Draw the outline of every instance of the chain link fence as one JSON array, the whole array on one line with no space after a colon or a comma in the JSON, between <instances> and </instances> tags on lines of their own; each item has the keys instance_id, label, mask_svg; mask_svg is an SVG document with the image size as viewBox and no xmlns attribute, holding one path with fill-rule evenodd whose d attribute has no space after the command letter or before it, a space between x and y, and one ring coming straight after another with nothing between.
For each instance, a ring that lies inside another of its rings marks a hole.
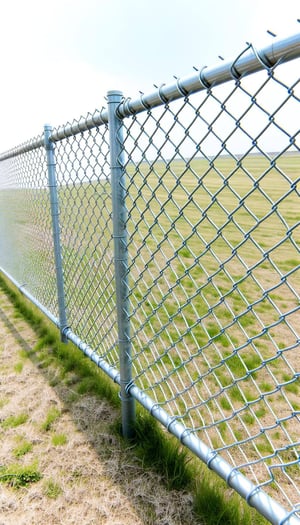
<instances>
[{"instance_id":1,"label":"chain link fence","mask_svg":"<svg viewBox=\"0 0 300 525\"><path fill-rule=\"evenodd\" d=\"M25 284L34 295L54 316L58 315L56 288L56 278L54 260L53 237L51 226L51 214L48 185L46 153L44 147L35 147L36 144L43 144L43 137L37 137L21 148L22 153L15 155L1 162L1 171L0 212L1 216L0 227L0 241L1 263L21 285Z\"/></svg>"},{"instance_id":2,"label":"chain link fence","mask_svg":"<svg viewBox=\"0 0 300 525\"><path fill-rule=\"evenodd\" d=\"M45 128L44 135L0 156L0 237L2 269L61 329L63 339L73 341L121 386L123 428L128 435L134 422L134 399L144 407L263 515L276 525L299 523L299 437L300 433L299 334L300 245L299 182L300 154L299 131L299 72L300 40L298 34L258 52L250 43L234 61L206 68L135 100L122 98L119 92L109 92L107 108L56 129Z\"/></svg>"}]
</instances>

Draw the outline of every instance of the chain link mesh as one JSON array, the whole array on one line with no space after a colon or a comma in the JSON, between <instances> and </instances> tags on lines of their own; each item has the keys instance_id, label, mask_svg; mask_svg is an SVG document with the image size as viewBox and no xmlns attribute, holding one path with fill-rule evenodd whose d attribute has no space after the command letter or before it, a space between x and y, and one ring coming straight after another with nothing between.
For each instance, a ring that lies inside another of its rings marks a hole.
<instances>
[{"instance_id":1,"label":"chain link mesh","mask_svg":"<svg viewBox=\"0 0 300 525\"><path fill-rule=\"evenodd\" d=\"M125 156L128 247L128 296L131 331L133 383L174 419L180 421L185 427L289 510L299 509L299 440L300 430L299 338L300 240L299 211L300 181L299 103L300 91L298 58L292 65L278 64L248 77L240 77L232 64L233 81L187 96L182 89L182 98L151 109L145 104L142 112L123 118L122 160ZM98 355L115 367L119 368L112 214L110 147L106 111L102 110L95 119L90 115L54 131L57 185L60 211L60 235L68 326ZM46 157L40 137L32 148L1 160L0 181L0 232L1 266L27 287L32 294L57 317L58 313Z\"/></svg>"},{"instance_id":2,"label":"chain link mesh","mask_svg":"<svg viewBox=\"0 0 300 525\"><path fill-rule=\"evenodd\" d=\"M101 126L64 139L56 143L57 180L59 190L61 242L68 323L77 334L95 351L114 365L118 364L116 319L116 307L114 277L114 264L112 226L112 217L108 133L108 126Z\"/></svg>"},{"instance_id":3,"label":"chain link mesh","mask_svg":"<svg viewBox=\"0 0 300 525\"><path fill-rule=\"evenodd\" d=\"M134 380L137 385L209 446L284 504L292 507L299 502L299 438L300 434L299 373L299 295L300 283L299 170L300 166L298 125L300 88L299 79L288 78L285 66L278 66L246 79L238 79L225 87L210 88L205 92L124 119L128 182L127 195L130 263L129 268Z\"/></svg>"},{"instance_id":4,"label":"chain link mesh","mask_svg":"<svg viewBox=\"0 0 300 525\"><path fill-rule=\"evenodd\" d=\"M1 212L0 233L1 266L23 284L38 301L49 309L53 314L57 316L56 280L54 262L50 204L48 192L48 181L46 155L43 147L34 148L34 144L41 140L41 136L31 141L33 149L1 162L0 181L0 208Z\"/></svg>"}]
</instances>

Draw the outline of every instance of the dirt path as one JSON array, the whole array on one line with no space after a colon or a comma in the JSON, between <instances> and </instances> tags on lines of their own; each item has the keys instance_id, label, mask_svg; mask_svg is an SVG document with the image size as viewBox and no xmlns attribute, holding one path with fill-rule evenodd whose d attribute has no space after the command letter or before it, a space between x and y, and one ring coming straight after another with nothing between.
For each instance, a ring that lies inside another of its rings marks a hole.
<instances>
[{"instance_id":1,"label":"dirt path","mask_svg":"<svg viewBox=\"0 0 300 525\"><path fill-rule=\"evenodd\" d=\"M0 482L0 512L0 525L68 525L73 524L90 525L94 524L127 525L153 524L162 525L187 525L196 523L192 510L192 503L190 494L167 491L158 475L144 469L130 448L125 448L123 442L110 432L110 427L117 415L107 402L85 395L79 395L71 381L51 383L48 372L40 362L35 362L32 350L37 341L37 336L23 319L17 316L8 298L1 293L0 301ZM30 466L34 482L26 483L19 473ZM24 486L17 487L17 481L23 479Z\"/></svg>"}]
</instances>

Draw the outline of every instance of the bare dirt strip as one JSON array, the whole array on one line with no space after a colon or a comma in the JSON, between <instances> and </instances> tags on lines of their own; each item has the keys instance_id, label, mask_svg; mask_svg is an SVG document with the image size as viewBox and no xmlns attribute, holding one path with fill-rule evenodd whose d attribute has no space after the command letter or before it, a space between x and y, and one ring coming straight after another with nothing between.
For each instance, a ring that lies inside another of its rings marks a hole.
<instances>
[{"instance_id":1,"label":"bare dirt strip","mask_svg":"<svg viewBox=\"0 0 300 525\"><path fill-rule=\"evenodd\" d=\"M26 322L18 316L8 298L1 293L0 298L0 525L68 525L75 524L90 525L94 524L129 525L155 524L160 525L187 525L197 523L192 510L192 496L188 493L167 490L158 474L145 469L130 447L109 430L119 414L105 401L86 395L79 395L71 381L53 381L53 372L50 380L49 372L40 361L35 360L32 351L37 342L37 336ZM30 466L37 479L18 487L16 482L21 469Z\"/></svg>"}]
</instances>

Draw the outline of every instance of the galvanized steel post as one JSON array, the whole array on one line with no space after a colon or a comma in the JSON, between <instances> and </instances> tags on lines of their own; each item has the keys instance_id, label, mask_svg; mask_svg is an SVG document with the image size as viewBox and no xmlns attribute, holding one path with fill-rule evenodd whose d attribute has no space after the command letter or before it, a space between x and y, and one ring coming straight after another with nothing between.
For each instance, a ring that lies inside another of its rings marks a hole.
<instances>
[{"instance_id":1,"label":"galvanized steel post","mask_svg":"<svg viewBox=\"0 0 300 525\"><path fill-rule=\"evenodd\" d=\"M66 331L68 327L66 314L63 273L60 240L59 210L57 190L56 169L54 146L50 139L52 128L48 125L44 125L44 143L47 155L48 183L50 194L51 213L52 221L53 238L55 262L57 291L59 314L59 319L61 338L62 342L67 342Z\"/></svg>"},{"instance_id":2,"label":"galvanized steel post","mask_svg":"<svg viewBox=\"0 0 300 525\"><path fill-rule=\"evenodd\" d=\"M119 353L120 365L120 379L122 410L122 429L124 437L129 438L133 436L135 419L135 399L128 393L128 388L131 384L132 380L131 348L130 333L129 310L128 287L128 253L126 223L127 213L125 198L126 194L123 143L123 130L122 121L117 114L117 109L122 99L122 93L118 91L108 91L108 115L110 146L111 180L113 220L114 254L117 312Z\"/></svg>"}]
</instances>

